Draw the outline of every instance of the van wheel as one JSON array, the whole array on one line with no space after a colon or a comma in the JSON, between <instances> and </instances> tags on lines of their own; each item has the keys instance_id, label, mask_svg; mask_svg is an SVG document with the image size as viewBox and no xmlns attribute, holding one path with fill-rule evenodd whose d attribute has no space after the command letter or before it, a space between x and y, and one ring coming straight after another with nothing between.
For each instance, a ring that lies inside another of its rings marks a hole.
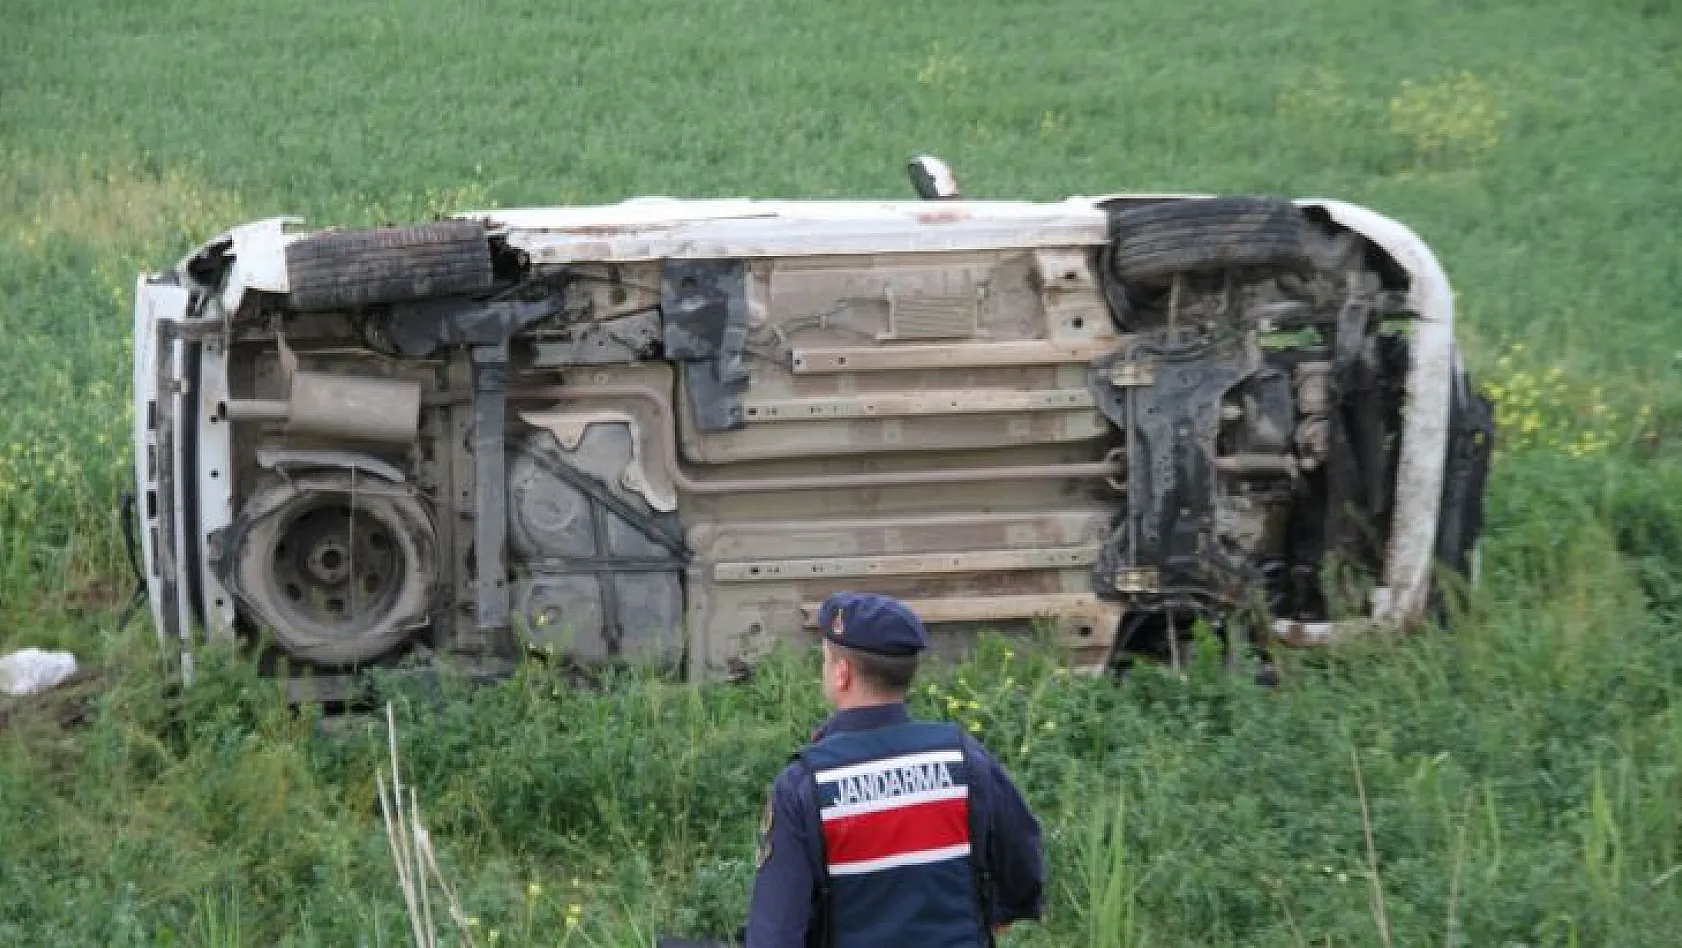
<instances>
[{"instance_id":1,"label":"van wheel","mask_svg":"<svg viewBox=\"0 0 1682 948\"><path fill-rule=\"evenodd\" d=\"M476 221L445 221L415 226L335 231L309 237L289 245L286 250L290 307L300 312L315 312L421 299L443 295L483 291L492 285L493 273L490 246L484 225Z\"/></svg>"},{"instance_id":2,"label":"van wheel","mask_svg":"<svg viewBox=\"0 0 1682 948\"><path fill-rule=\"evenodd\" d=\"M265 484L247 502L227 543L232 553L230 585L256 623L292 656L323 665L356 665L395 649L429 621L437 568L437 540L432 522L418 498L391 485L339 471L319 471Z\"/></svg>"},{"instance_id":3,"label":"van wheel","mask_svg":"<svg viewBox=\"0 0 1682 948\"><path fill-rule=\"evenodd\" d=\"M1312 263L1308 246L1306 222L1299 210L1288 201L1262 197L1224 197L1167 201L1115 212L1111 217L1112 246L1107 256L1114 276L1125 283L1151 284L1182 273L1240 269L1311 269Z\"/></svg>"}]
</instances>

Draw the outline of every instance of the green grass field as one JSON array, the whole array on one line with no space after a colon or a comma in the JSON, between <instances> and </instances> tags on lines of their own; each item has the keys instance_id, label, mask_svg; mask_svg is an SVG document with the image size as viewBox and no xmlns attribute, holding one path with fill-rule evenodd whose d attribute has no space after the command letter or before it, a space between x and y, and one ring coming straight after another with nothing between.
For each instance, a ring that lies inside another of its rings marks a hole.
<instances>
[{"instance_id":1,"label":"green grass field","mask_svg":"<svg viewBox=\"0 0 1682 948\"><path fill-rule=\"evenodd\" d=\"M972 196L1046 199L1130 189L1345 197L1401 218L1434 245L1458 291L1462 340L1474 371L1499 400L1502 429L1480 591L1455 631L1333 656L1292 656L1281 688L1265 692L1212 668L1148 672L1127 683L1068 679L1032 649L994 641L973 663L933 674L916 697L922 711L975 723L1041 812L1052 861L1048 919L1009 934L1006 945L1674 945L1682 900L1682 554L1682 11L1673 0L1093 2L600 3L7 0L0 21L0 647L68 646L107 675L85 723L61 728L51 701L9 712L0 728L0 945L400 945L409 935L373 797L382 739L374 728L322 735L237 662L213 656L192 692L168 691L149 628L115 629L129 583L115 512L128 472L128 354L133 280L232 223L287 212L323 225L401 221L473 206L609 201L631 196L905 197L909 153L947 157ZM648 945L651 931L730 932L743 920L764 785L821 712L809 657L791 656L745 686L688 688L633 678L586 696L532 668L507 684L460 694L393 685L410 773L481 944Z\"/></svg>"}]
</instances>

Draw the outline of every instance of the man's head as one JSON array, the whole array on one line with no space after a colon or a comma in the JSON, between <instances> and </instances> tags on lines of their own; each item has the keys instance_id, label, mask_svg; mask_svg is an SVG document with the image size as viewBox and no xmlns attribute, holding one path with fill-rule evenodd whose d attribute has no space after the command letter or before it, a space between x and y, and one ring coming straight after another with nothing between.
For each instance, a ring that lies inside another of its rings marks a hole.
<instances>
[{"instance_id":1,"label":"man's head","mask_svg":"<svg viewBox=\"0 0 1682 948\"><path fill-rule=\"evenodd\" d=\"M836 708L857 707L903 700L915 675L921 652L928 646L927 633L920 619L906 604L894 598L877 594L842 592L828 597L818 611L824 651L823 681L826 699Z\"/></svg>"}]
</instances>

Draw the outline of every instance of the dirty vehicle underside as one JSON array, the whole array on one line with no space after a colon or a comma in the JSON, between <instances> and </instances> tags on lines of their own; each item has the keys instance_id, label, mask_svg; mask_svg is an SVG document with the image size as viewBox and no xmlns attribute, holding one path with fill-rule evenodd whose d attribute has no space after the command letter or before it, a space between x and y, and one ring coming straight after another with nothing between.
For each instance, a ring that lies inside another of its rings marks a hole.
<instances>
[{"instance_id":1,"label":"dirty vehicle underside","mask_svg":"<svg viewBox=\"0 0 1682 948\"><path fill-rule=\"evenodd\" d=\"M865 588L901 595L923 614L941 652L960 652L979 630L1049 633L1076 665L1097 670L1137 654L1174 655L1197 617L1258 644L1311 644L1428 615L1447 569L1469 572L1488 448L1487 406L1470 391L1454 347L1451 295L1433 256L1409 230L1370 211L1331 201L1116 195L1046 203L940 200L893 202L632 201L601 207L490 211L397 228L292 232L278 219L238 227L137 286L135 373L142 543L159 634L189 653L195 636L261 638L287 674L328 683L358 667L430 655L495 673L535 648L580 664L647 663L699 677L737 673L778 640L810 641L818 602L836 589Z\"/></svg>"}]
</instances>

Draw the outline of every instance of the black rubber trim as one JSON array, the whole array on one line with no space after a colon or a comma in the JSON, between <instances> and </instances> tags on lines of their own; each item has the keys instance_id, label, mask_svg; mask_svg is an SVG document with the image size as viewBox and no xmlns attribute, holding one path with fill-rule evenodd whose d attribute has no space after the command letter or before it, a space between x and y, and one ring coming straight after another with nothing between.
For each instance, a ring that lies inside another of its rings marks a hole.
<instances>
[{"instance_id":1,"label":"black rubber trim","mask_svg":"<svg viewBox=\"0 0 1682 948\"><path fill-rule=\"evenodd\" d=\"M178 430L182 443L182 469L176 472L177 478L182 478L182 510L178 512L186 526L186 547L181 556L185 581L189 616L203 627L207 623L202 608L202 584L200 569L204 556L202 529L199 517L199 500L197 486L199 448L198 435L199 403L203 349L202 342L190 341L186 343L184 373L189 394L184 399ZM191 635L190 629L182 629L183 637Z\"/></svg>"}]
</instances>

